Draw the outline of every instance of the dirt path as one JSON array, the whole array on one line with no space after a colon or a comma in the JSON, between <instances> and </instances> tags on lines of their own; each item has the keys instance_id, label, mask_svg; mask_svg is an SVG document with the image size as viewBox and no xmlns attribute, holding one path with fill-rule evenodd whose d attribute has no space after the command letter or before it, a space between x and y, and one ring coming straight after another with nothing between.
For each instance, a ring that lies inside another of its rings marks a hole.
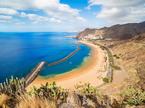
<instances>
[{"instance_id":1,"label":"dirt path","mask_svg":"<svg viewBox=\"0 0 145 108\"><path fill-rule=\"evenodd\" d=\"M114 64L115 66L119 66L121 68L119 69L113 69L113 78L112 82L105 85L100 88L101 92L102 90L104 94L105 92L105 94L115 96L116 95L127 86L127 81L129 77L128 73L127 72L124 68L120 63L118 64L117 65L115 60L114 59Z\"/></svg>"}]
</instances>

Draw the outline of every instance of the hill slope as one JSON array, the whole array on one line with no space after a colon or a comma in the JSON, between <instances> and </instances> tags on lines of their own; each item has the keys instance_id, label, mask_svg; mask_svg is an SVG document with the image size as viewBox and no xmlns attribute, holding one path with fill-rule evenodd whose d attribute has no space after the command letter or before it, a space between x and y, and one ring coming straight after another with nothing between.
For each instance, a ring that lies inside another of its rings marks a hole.
<instances>
[{"instance_id":1,"label":"hill slope","mask_svg":"<svg viewBox=\"0 0 145 108\"><path fill-rule=\"evenodd\" d=\"M94 44L97 43L102 44L102 45L107 47L111 50L114 57L115 65L121 67L121 73L123 73L119 76L121 77L125 74L122 72L126 72L124 73L128 74L128 78L124 80L126 80L126 81L125 85L122 86L129 85L138 85L136 86L140 87L145 90L145 67L144 69L145 65L145 33L142 33L142 34L134 36L133 38L126 40L121 40L117 41L111 40L91 40ZM118 70L114 70L114 74L119 74ZM112 85L111 87L110 86L111 90L113 89ZM119 82L118 85L119 86L120 86ZM107 89L109 89L108 87Z\"/></svg>"},{"instance_id":2,"label":"hill slope","mask_svg":"<svg viewBox=\"0 0 145 108\"><path fill-rule=\"evenodd\" d=\"M117 40L122 40L129 39L137 35L145 32L145 20L144 22L138 23L130 23L121 25L117 24L119 25L115 25L110 27L106 27L99 29L90 29L88 28L78 34L77 38L82 39L82 38L89 39L95 38L95 39L99 38L103 38Z\"/></svg>"}]
</instances>

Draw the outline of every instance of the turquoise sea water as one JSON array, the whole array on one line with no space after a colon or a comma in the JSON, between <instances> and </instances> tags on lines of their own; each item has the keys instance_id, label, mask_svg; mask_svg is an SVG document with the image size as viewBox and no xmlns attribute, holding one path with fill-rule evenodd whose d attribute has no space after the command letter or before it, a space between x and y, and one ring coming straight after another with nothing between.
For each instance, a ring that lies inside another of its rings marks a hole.
<instances>
[{"instance_id":1,"label":"turquoise sea water","mask_svg":"<svg viewBox=\"0 0 145 108\"><path fill-rule=\"evenodd\" d=\"M77 48L77 43L76 45L77 40L75 39L70 38L66 38L66 36L77 35L74 33L68 33L44 32L40 33L35 32L23 33L16 33L12 32L14 33L0 33L0 82L3 82L6 78L10 78L12 76L22 78L20 77L25 77L36 65L42 61L45 61L49 63L59 60L69 54ZM46 76L50 77L54 75L61 74L76 68L80 66L85 58L89 56L90 50L90 48L84 45L81 45L81 49L72 57L64 62L54 66L49 67L45 66L39 75L44 77Z\"/></svg>"}]
</instances>

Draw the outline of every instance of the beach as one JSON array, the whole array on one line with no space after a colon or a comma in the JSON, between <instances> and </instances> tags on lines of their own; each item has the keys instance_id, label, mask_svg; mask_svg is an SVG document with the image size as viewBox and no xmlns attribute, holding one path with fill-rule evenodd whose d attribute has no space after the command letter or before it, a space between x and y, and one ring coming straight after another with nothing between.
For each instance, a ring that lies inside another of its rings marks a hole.
<instances>
[{"instance_id":1,"label":"beach","mask_svg":"<svg viewBox=\"0 0 145 108\"><path fill-rule=\"evenodd\" d=\"M63 74L57 75L53 77L49 78L46 78L38 76L28 87L28 89L32 88L34 86L38 87L42 85L40 84L45 84L46 82L51 83L55 81L57 85L62 87L65 88L73 90L75 89L75 85L81 83L89 83L95 86L99 86L99 85L103 84L102 78L106 75L105 69L104 67L106 66L105 57L106 56L104 52L100 47L89 42L83 41L78 41L82 44L84 44L90 47L91 49L90 56L86 59L84 61L82 65L78 68L71 71L67 72Z\"/></svg>"}]
</instances>

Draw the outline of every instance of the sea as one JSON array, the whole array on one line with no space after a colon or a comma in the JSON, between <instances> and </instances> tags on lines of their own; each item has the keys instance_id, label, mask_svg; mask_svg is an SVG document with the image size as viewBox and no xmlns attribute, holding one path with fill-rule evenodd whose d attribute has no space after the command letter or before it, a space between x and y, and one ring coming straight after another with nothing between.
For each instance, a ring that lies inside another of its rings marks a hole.
<instances>
[{"instance_id":1,"label":"sea","mask_svg":"<svg viewBox=\"0 0 145 108\"><path fill-rule=\"evenodd\" d=\"M21 78L26 77L28 73L29 73L42 61L46 61L44 62L51 63L57 61L65 57L75 50L76 50L78 44L77 42L78 40L74 38L68 38L68 36L74 36L78 34L76 33L56 32L4 32L0 33L0 82L2 82L11 77L11 76ZM80 50L77 52L70 58L65 61L55 65L51 66L49 66L45 65L41 71L40 70L39 76L44 77L51 77L68 72L72 70L80 67L83 63L85 59L89 57L90 52L90 48L87 46L83 44L80 45Z\"/></svg>"}]
</instances>

